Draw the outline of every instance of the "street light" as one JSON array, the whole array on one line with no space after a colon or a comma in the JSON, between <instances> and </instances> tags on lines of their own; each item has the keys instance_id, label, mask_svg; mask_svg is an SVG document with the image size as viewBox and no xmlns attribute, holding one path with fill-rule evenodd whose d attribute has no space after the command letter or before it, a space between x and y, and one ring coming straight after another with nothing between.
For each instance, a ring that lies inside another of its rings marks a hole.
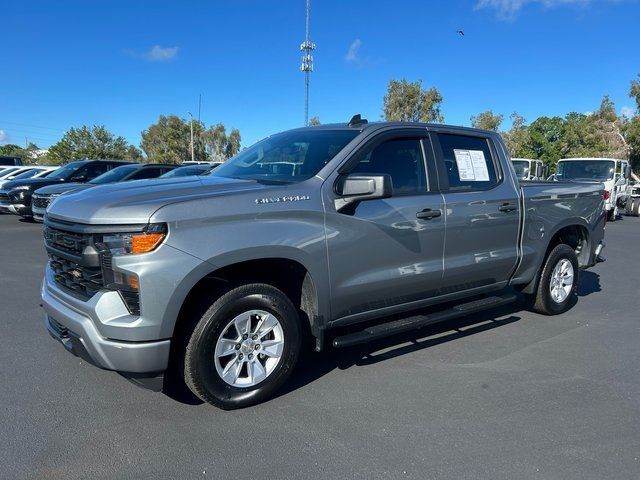
<instances>
[{"instance_id":1,"label":"street light","mask_svg":"<svg viewBox=\"0 0 640 480\"><path fill-rule=\"evenodd\" d=\"M191 119L190 124L191 140L190 144L191 156L191 161L193 162L195 161L194 148L194 144L193 123L193 116L191 112L187 112Z\"/></svg>"}]
</instances>

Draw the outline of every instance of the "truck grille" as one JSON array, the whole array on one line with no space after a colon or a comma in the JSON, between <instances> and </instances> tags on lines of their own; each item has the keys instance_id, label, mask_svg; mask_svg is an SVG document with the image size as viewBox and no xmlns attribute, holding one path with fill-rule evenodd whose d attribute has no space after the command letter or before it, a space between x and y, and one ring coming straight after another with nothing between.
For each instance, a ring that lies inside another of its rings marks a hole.
<instances>
[{"instance_id":1,"label":"truck grille","mask_svg":"<svg viewBox=\"0 0 640 480\"><path fill-rule=\"evenodd\" d=\"M51 247L76 255L81 255L85 247L90 244L90 239L86 236L75 233L56 229L49 227L45 227L44 232L45 241Z\"/></svg>"},{"instance_id":2,"label":"truck grille","mask_svg":"<svg viewBox=\"0 0 640 480\"><path fill-rule=\"evenodd\" d=\"M58 286L77 295L87 301L103 287L103 280L102 269L82 266L76 263L51 254L50 257L50 266L53 272L55 281Z\"/></svg>"},{"instance_id":3,"label":"truck grille","mask_svg":"<svg viewBox=\"0 0 640 480\"><path fill-rule=\"evenodd\" d=\"M49 252L50 264L56 285L68 292L83 300L88 300L101 290L106 289L118 291L131 314L140 316L140 301L139 292L128 287L115 282L111 254L107 251L100 251L100 262L92 263L85 260L92 250L95 254L94 236L90 234L77 233L53 227L45 223L44 233L45 243Z\"/></svg>"},{"instance_id":4,"label":"truck grille","mask_svg":"<svg viewBox=\"0 0 640 480\"><path fill-rule=\"evenodd\" d=\"M51 197L45 197L37 195L33 195L32 198L32 206L37 208L46 209L49 205L51 201Z\"/></svg>"}]
</instances>

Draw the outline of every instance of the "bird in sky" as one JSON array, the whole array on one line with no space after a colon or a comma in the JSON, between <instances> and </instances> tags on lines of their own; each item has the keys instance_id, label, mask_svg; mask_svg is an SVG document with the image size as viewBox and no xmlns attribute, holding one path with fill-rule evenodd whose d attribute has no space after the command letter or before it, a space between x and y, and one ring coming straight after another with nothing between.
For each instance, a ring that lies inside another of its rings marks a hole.
<instances>
[{"instance_id":1,"label":"bird in sky","mask_svg":"<svg viewBox=\"0 0 640 480\"><path fill-rule=\"evenodd\" d=\"M460 30L459 29L456 33L460 34L461 36L465 36L465 35L464 31Z\"/></svg>"}]
</instances>

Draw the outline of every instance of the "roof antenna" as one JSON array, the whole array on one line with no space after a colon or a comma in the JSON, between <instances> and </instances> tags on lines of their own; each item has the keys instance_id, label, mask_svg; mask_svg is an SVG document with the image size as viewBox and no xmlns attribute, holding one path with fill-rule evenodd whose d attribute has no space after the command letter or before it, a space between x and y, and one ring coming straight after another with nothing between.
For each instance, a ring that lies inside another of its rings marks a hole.
<instances>
[{"instance_id":1,"label":"roof antenna","mask_svg":"<svg viewBox=\"0 0 640 480\"><path fill-rule=\"evenodd\" d=\"M362 119L361 114L357 114L353 116L349 122L348 126L350 127L368 123L368 119Z\"/></svg>"}]
</instances>

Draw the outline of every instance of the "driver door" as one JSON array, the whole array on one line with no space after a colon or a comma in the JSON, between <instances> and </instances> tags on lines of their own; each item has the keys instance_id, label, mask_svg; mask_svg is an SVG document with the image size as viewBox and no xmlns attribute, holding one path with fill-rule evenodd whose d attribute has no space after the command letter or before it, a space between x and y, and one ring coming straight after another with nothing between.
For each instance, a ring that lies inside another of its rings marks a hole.
<instances>
[{"instance_id":1,"label":"driver door","mask_svg":"<svg viewBox=\"0 0 640 480\"><path fill-rule=\"evenodd\" d=\"M349 161L348 173L390 175L394 184L391 198L365 200L338 211L331 200L325 202L329 270L331 282L331 315L336 324L346 324L387 313L412 303L434 296L442 278L442 268L445 226L443 197L437 189L432 149L426 129L410 129L406 132L375 138ZM334 181L330 180L325 183L325 198L336 199L333 189ZM437 212L428 218L421 211Z\"/></svg>"}]
</instances>

